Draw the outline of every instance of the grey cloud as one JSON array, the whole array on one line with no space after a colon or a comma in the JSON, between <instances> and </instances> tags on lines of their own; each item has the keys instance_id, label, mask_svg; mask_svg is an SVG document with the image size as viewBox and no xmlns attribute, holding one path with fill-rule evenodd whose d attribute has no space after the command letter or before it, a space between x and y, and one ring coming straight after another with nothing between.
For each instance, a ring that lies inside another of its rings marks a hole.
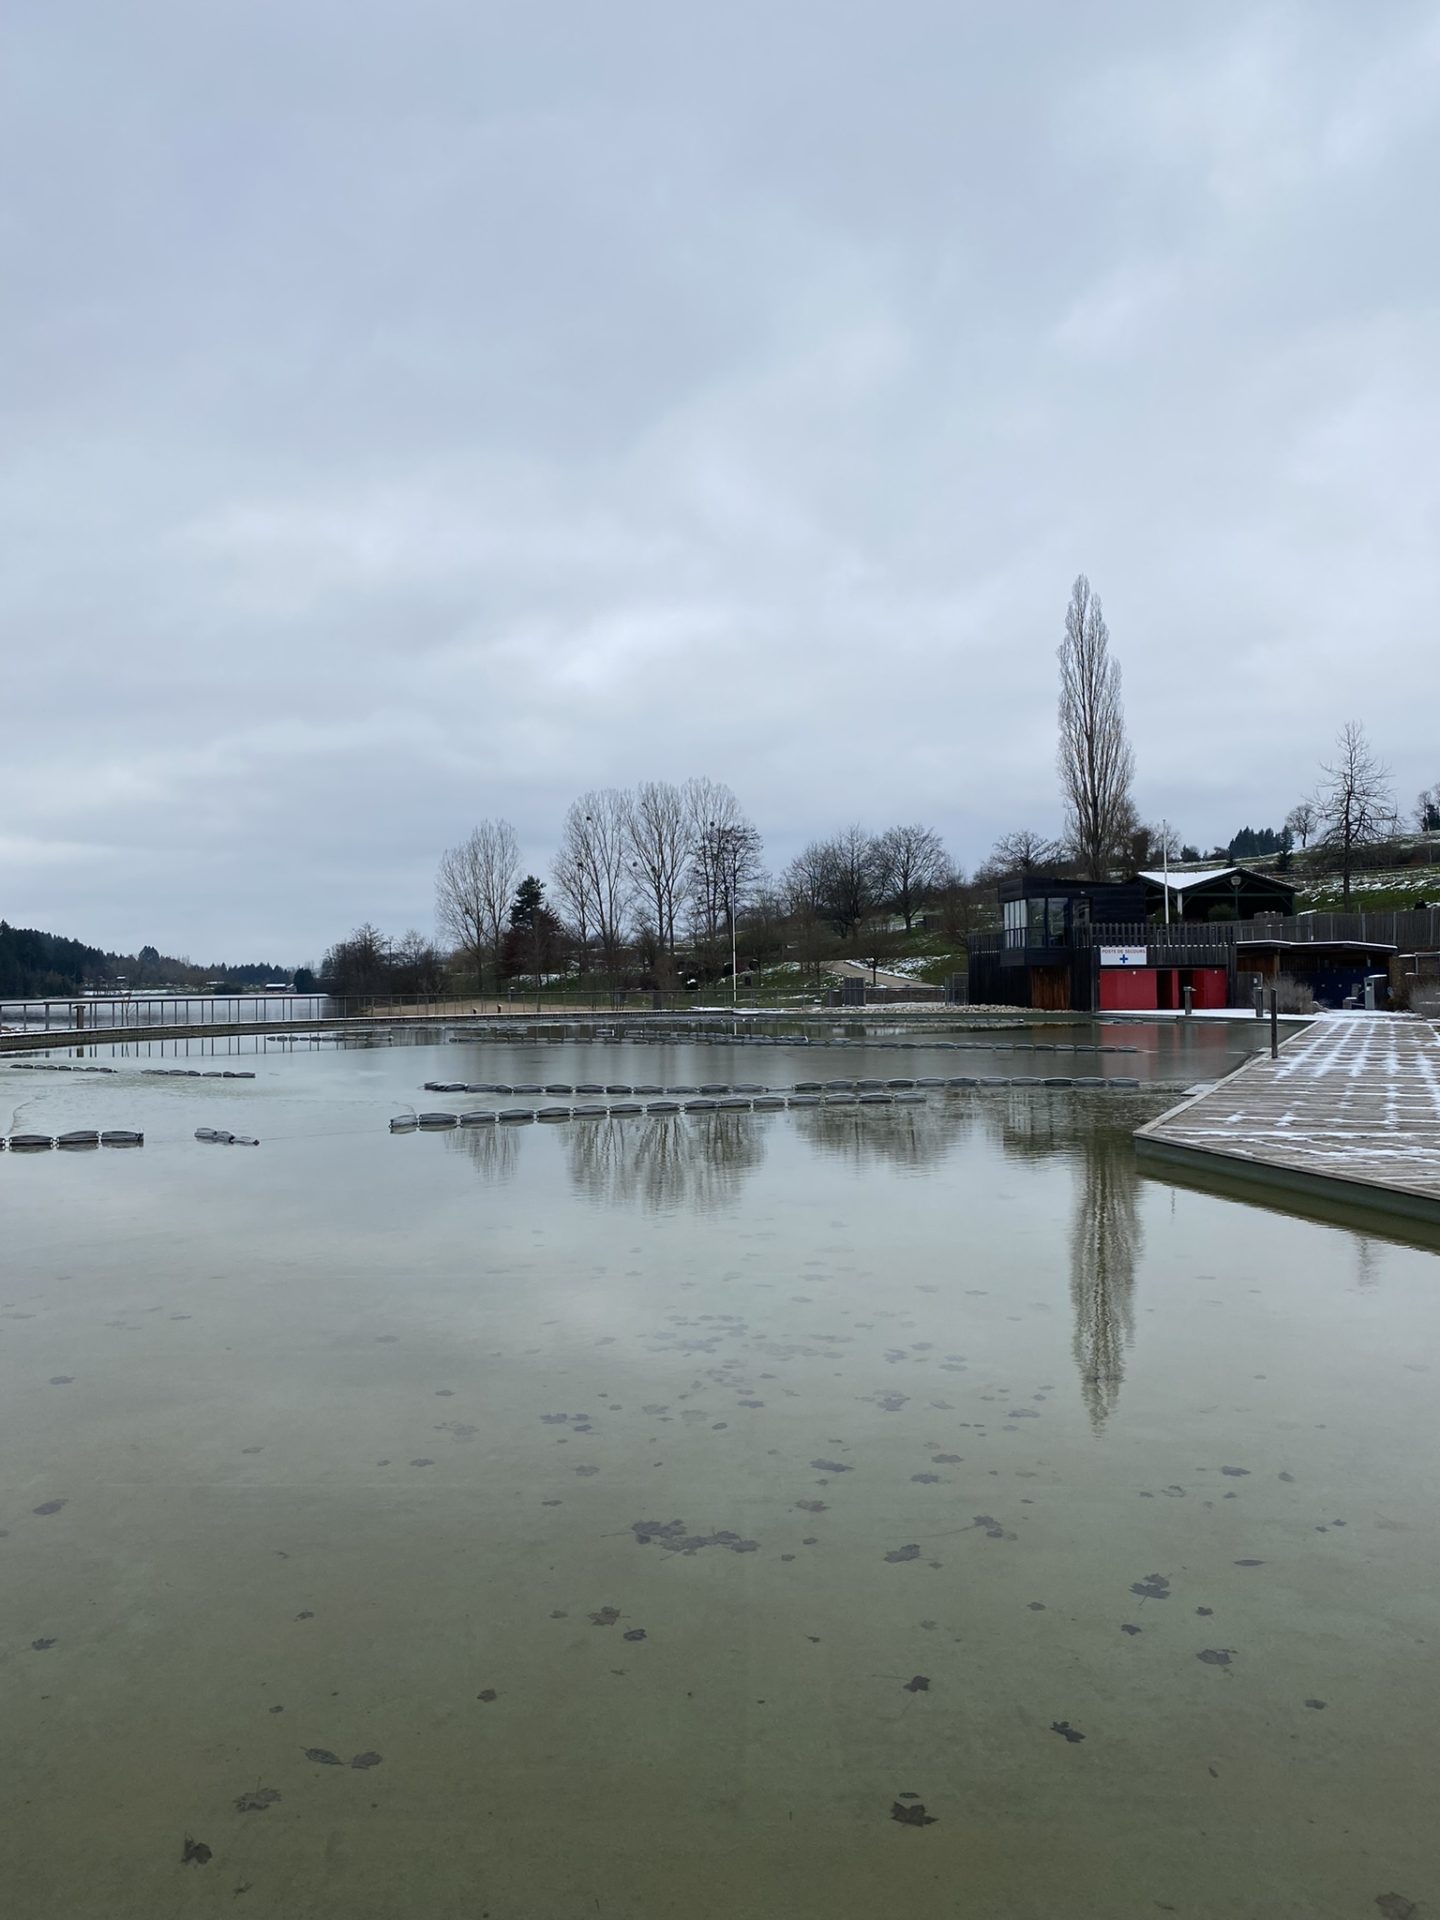
<instances>
[{"instance_id":1,"label":"grey cloud","mask_svg":"<svg viewBox=\"0 0 1440 1920\"><path fill-rule=\"evenodd\" d=\"M780 861L813 831L846 819L930 818L968 862L1005 826L1053 823L1054 654L1071 577L1083 566L1102 593L1125 676L1143 808L1203 840L1286 811L1344 717L1362 714L1404 797L1434 779L1437 283L1427 198L1440 161L1440 15L1433 6L1024 7L737 5L714 17L657 5L100 5L12 8L0 68L3 434L0 912L111 944L309 956L359 918L428 926L435 857L481 814L505 811L542 867L569 797L604 782L705 771L734 785Z\"/></svg>"}]
</instances>

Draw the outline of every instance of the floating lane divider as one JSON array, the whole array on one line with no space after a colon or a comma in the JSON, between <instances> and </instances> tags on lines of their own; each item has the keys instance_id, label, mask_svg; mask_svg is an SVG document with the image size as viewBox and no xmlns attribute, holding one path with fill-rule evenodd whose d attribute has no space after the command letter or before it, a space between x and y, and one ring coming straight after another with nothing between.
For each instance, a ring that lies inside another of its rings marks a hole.
<instances>
[{"instance_id":1,"label":"floating lane divider","mask_svg":"<svg viewBox=\"0 0 1440 1920\"><path fill-rule=\"evenodd\" d=\"M912 1082L851 1081L799 1083L788 1091L745 1092L721 1087L668 1089L669 1097L646 1102L626 1101L532 1108L475 1109L463 1111L432 1110L395 1116L389 1122L390 1132L441 1131L472 1127L723 1112L758 1112L837 1107L866 1107L926 1104L933 1093L949 1094L998 1088L1063 1088L1087 1091L1139 1091L1143 1083L1133 1078L1115 1076L1106 1078L1045 1078L961 1077L921 1087ZM1152 1082L1146 1090L1171 1092L1175 1089Z\"/></svg>"},{"instance_id":2,"label":"floating lane divider","mask_svg":"<svg viewBox=\"0 0 1440 1920\"><path fill-rule=\"evenodd\" d=\"M0 1135L0 1148L20 1153L54 1150L79 1151L102 1148L126 1148L144 1146L144 1133L138 1130L120 1129L97 1130L80 1129L68 1131L58 1136L25 1132L11 1134L7 1139Z\"/></svg>"},{"instance_id":3,"label":"floating lane divider","mask_svg":"<svg viewBox=\"0 0 1440 1920\"><path fill-rule=\"evenodd\" d=\"M703 1099L739 1100L745 1104L809 1094L828 1096L845 1093L888 1096L910 1093L944 1092L1010 1086L1133 1091L1148 1085L1164 1091L1171 1083L1145 1082L1131 1076L1066 1076L996 1075L910 1078L871 1078L800 1081L790 1088L776 1089L752 1083L663 1086L655 1085L548 1084L542 1088L502 1083L424 1082L424 1092L442 1094L486 1094L504 1097L542 1093L550 1096L629 1095L662 1098L667 1101ZM422 1113L414 1117L418 1125L442 1127L453 1123L454 1115ZM611 1104L605 1112L639 1110ZM554 1107L539 1110L556 1118L562 1109Z\"/></svg>"},{"instance_id":4,"label":"floating lane divider","mask_svg":"<svg viewBox=\"0 0 1440 1920\"><path fill-rule=\"evenodd\" d=\"M51 1072L88 1074L113 1074L121 1070L112 1066L43 1061L9 1061L9 1069L13 1071ZM138 1070L143 1077L177 1077L237 1080L253 1080L256 1076L252 1070L211 1070L147 1067Z\"/></svg>"},{"instance_id":5,"label":"floating lane divider","mask_svg":"<svg viewBox=\"0 0 1440 1920\"><path fill-rule=\"evenodd\" d=\"M118 1070L111 1066L28 1060L8 1062L11 1070L64 1072L94 1074L113 1074Z\"/></svg>"},{"instance_id":6,"label":"floating lane divider","mask_svg":"<svg viewBox=\"0 0 1440 1920\"><path fill-rule=\"evenodd\" d=\"M1072 1043L988 1038L950 1039L936 1038L886 1039L870 1036L753 1033L730 1033L706 1029L645 1031L621 1030L611 1027L568 1026L561 1035L539 1031L531 1025L454 1026L445 1036L450 1044L471 1044L482 1040L523 1041L537 1045L564 1045L597 1042L642 1046L675 1045L816 1048L821 1049L862 1047L873 1050L978 1051L1024 1051L1062 1053L1138 1054L1147 1050L1134 1044L1095 1042ZM1019 1023L1005 1022L991 1026L973 1025L963 1030L971 1034L1008 1035L1018 1030Z\"/></svg>"},{"instance_id":7,"label":"floating lane divider","mask_svg":"<svg viewBox=\"0 0 1440 1920\"><path fill-rule=\"evenodd\" d=\"M141 1068L141 1075L147 1077L168 1077L207 1078L231 1080L253 1080L256 1076L252 1070L205 1070L170 1068Z\"/></svg>"}]
</instances>

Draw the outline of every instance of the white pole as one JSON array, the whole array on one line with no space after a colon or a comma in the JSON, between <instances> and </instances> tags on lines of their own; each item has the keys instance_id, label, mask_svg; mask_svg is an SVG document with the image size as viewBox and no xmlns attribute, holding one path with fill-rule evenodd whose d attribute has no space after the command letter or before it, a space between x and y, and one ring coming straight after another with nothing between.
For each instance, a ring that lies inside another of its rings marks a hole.
<instances>
[{"instance_id":1,"label":"white pole","mask_svg":"<svg viewBox=\"0 0 1440 1920\"><path fill-rule=\"evenodd\" d=\"M1170 925L1170 906L1168 876L1168 822L1162 821L1162 854L1164 881L1164 920L1166 925Z\"/></svg>"},{"instance_id":2,"label":"white pole","mask_svg":"<svg viewBox=\"0 0 1440 1920\"><path fill-rule=\"evenodd\" d=\"M738 1004L738 988L735 901L737 863L732 857L732 866L730 896L730 919L732 962L732 1008Z\"/></svg>"}]
</instances>

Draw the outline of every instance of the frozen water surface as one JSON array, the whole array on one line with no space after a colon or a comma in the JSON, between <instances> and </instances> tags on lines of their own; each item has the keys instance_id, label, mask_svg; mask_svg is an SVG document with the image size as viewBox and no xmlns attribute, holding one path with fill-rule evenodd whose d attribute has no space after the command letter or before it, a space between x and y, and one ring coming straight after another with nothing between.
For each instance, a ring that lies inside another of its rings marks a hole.
<instances>
[{"instance_id":1,"label":"frozen water surface","mask_svg":"<svg viewBox=\"0 0 1440 1920\"><path fill-rule=\"evenodd\" d=\"M158 1050L93 1055L119 1070L96 1078L0 1070L5 1130L141 1126L143 1151L0 1157L0 1651L5 1903L26 1920L158 1920L206 1913L380 1920L940 1916L1424 1914L1437 1896L1433 1732L1439 1708L1435 1373L1440 1304L1435 1253L1136 1177L1128 1131L1174 1096L991 1088L900 1107L669 1116L394 1137L386 1125L433 1078L616 1085L971 1072L954 1052L624 1047L574 1041L299 1049L235 1042L215 1062L257 1068L253 1083L153 1079ZM1234 1038L1176 1039L1130 1026L1105 1037L1147 1048L1112 1067L1166 1080L1218 1071ZM259 1137L247 1153L196 1143L201 1124ZM1094 1072L1080 1058L973 1070Z\"/></svg>"}]
</instances>

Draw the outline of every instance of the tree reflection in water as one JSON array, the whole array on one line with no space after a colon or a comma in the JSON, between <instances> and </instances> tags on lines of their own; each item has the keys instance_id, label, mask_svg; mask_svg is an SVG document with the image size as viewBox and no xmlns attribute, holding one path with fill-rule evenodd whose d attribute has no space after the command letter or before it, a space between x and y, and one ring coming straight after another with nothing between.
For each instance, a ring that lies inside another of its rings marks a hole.
<instances>
[{"instance_id":1,"label":"tree reflection in water","mask_svg":"<svg viewBox=\"0 0 1440 1920\"><path fill-rule=\"evenodd\" d=\"M1074 1318L1073 1352L1080 1375L1082 1393L1093 1426L1098 1433L1116 1404L1124 1374L1124 1356L1134 1337L1134 1281L1143 1239L1138 1206L1138 1178L1130 1133L1105 1125L1084 1134L1085 1155L1082 1181L1071 1229L1071 1295Z\"/></svg>"},{"instance_id":2,"label":"tree reflection in water","mask_svg":"<svg viewBox=\"0 0 1440 1920\"><path fill-rule=\"evenodd\" d=\"M1143 1238L1138 1206L1139 1184L1131 1130L1151 1115L1133 1112L1127 1103L1120 1118L1107 1097L1071 1094L1044 1096L1031 1092L985 1106L991 1134L1006 1153L1024 1159L1064 1158L1073 1164L1079 1177L1070 1235L1070 1293L1074 1318L1072 1348L1091 1425L1099 1432L1116 1405L1124 1376L1125 1355L1134 1338L1134 1284Z\"/></svg>"},{"instance_id":3,"label":"tree reflection in water","mask_svg":"<svg viewBox=\"0 0 1440 1920\"><path fill-rule=\"evenodd\" d=\"M637 1200L650 1209L709 1211L736 1200L746 1176L764 1162L767 1117L740 1112L700 1114L575 1122L564 1130L567 1163L572 1184L595 1200L626 1203Z\"/></svg>"},{"instance_id":4,"label":"tree reflection in water","mask_svg":"<svg viewBox=\"0 0 1440 1920\"><path fill-rule=\"evenodd\" d=\"M447 1149L468 1155L483 1179L503 1182L513 1176L518 1158L519 1146L518 1133L532 1129L493 1124L482 1127L459 1128L443 1135Z\"/></svg>"},{"instance_id":5,"label":"tree reflection in water","mask_svg":"<svg viewBox=\"0 0 1440 1920\"><path fill-rule=\"evenodd\" d=\"M1134 1339L1134 1276L1143 1244L1132 1130L1150 1113L1081 1092L1017 1089L965 1099L933 1100L922 1106L793 1108L786 1119L812 1148L859 1166L880 1162L916 1169L937 1165L977 1126L1008 1156L1025 1160L1063 1159L1078 1175L1069 1246L1074 1358L1091 1423L1098 1433L1119 1400L1127 1349ZM701 1213L734 1203L765 1155L768 1132L779 1116L719 1112L702 1115L660 1115L570 1123L560 1131L571 1184L597 1202ZM484 1179L506 1180L516 1168L520 1135L537 1129L491 1126L447 1134L449 1148L468 1154Z\"/></svg>"},{"instance_id":6,"label":"tree reflection in water","mask_svg":"<svg viewBox=\"0 0 1440 1920\"><path fill-rule=\"evenodd\" d=\"M814 1148L843 1157L858 1167L878 1161L919 1168L939 1163L972 1128L974 1110L968 1103L936 1101L922 1105L890 1107L830 1106L794 1110L792 1116L798 1133Z\"/></svg>"}]
</instances>

